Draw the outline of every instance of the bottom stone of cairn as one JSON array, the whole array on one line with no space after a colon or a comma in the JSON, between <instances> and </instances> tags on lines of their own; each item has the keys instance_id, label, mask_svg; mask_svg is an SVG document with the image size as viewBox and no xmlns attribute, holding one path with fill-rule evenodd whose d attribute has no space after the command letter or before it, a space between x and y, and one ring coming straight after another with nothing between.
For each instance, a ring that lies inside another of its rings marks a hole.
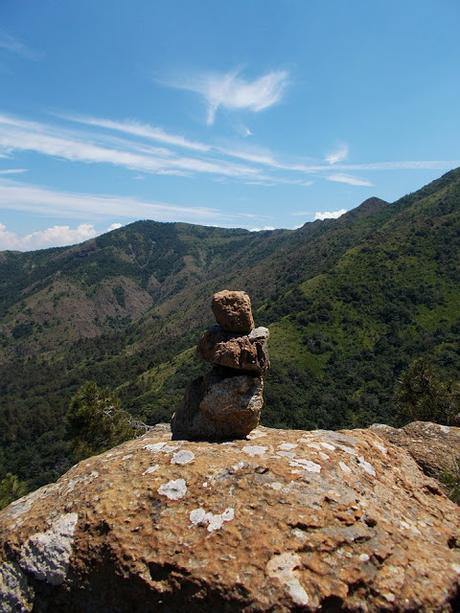
<instances>
[{"instance_id":1,"label":"bottom stone of cairn","mask_svg":"<svg viewBox=\"0 0 460 613\"><path fill-rule=\"evenodd\" d=\"M184 398L183 404L173 417L172 424L173 439L222 440L234 438L243 438L248 434L259 424L260 416L263 405L263 381L261 377L242 374L230 376L226 373L220 375L217 369L202 377L197 378L189 385Z\"/></svg>"}]
</instances>

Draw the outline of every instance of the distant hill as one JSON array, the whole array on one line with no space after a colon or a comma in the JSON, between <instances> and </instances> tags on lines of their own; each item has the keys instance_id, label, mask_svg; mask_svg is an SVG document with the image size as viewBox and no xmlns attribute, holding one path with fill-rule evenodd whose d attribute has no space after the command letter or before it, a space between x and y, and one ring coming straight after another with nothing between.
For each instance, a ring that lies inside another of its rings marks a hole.
<instances>
[{"instance_id":1,"label":"distant hill","mask_svg":"<svg viewBox=\"0 0 460 613\"><path fill-rule=\"evenodd\" d=\"M460 289L458 259L460 204L460 168L392 204L373 197L338 219L307 223L296 231L280 230L257 232L142 220L76 246L25 253L0 252L0 479L9 470L35 486L51 479L68 467L68 456L63 424L69 398L84 381L93 380L117 390L126 409L151 424L169 418L181 396L186 382L202 369L191 349L203 327L211 321L209 303L212 292L225 288L244 289L252 296L257 323L270 326L272 368L267 384L264 423L278 427L325 428L366 425L373 421L395 422L393 392L397 378L415 357L427 354L452 379L460 367L458 346Z\"/></svg>"}]
</instances>

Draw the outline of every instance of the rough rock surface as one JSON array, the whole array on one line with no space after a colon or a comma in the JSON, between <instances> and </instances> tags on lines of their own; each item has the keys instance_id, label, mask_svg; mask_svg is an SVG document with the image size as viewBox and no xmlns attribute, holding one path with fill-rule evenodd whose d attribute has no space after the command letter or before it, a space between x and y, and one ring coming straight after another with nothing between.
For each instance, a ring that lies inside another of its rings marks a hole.
<instances>
[{"instance_id":1,"label":"rough rock surface","mask_svg":"<svg viewBox=\"0 0 460 613\"><path fill-rule=\"evenodd\" d=\"M439 479L446 472L454 472L458 470L457 463L460 457L460 427L451 427L430 422L417 421L410 423L399 429L383 424L375 424L370 428L384 438L394 444L407 450L421 468L426 475Z\"/></svg>"},{"instance_id":2,"label":"rough rock surface","mask_svg":"<svg viewBox=\"0 0 460 613\"><path fill-rule=\"evenodd\" d=\"M269 337L269 329L262 327L254 328L248 335L236 336L223 330L221 326L215 325L205 332L198 344L198 352L201 358L216 365L234 369L262 374L269 368L269 362L267 342Z\"/></svg>"},{"instance_id":3,"label":"rough rock surface","mask_svg":"<svg viewBox=\"0 0 460 613\"><path fill-rule=\"evenodd\" d=\"M212 364L212 370L207 374L191 382L186 390L182 403L172 417L171 426L174 439L201 440L217 441L232 438L241 438L247 435L259 424L261 411L263 406L263 376L269 367L268 346L269 330L262 327L255 329L249 296L245 292L224 290L213 295L212 306L218 323L203 335L197 347L198 355Z\"/></svg>"},{"instance_id":4,"label":"rough rock surface","mask_svg":"<svg viewBox=\"0 0 460 613\"><path fill-rule=\"evenodd\" d=\"M253 319L250 299L247 293L242 291L237 291L223 290L213 295L212 302L212 310L218 324L225 330L231 332L247 334L254 328L254 323Z\"/></svg>"},{"instance_id":5,"label":"rough rock surface","mask_svg":"<svg viewBox=\"0 0 460 613\"><path fill-rule=\"evenodd\" d=\"M374 430L304 432L258 428L245 440L219 444L171 440L169 431L163 427L105 453L81 462L54 484L48 485L10 505L0 513L0 612L133 613L188 611L286 612L291 611L459 611L460 551L455 541L459 533L459 509L445 497L434 480L424 475L408 452L386 441Z\"/></svg>"},{"instance_id":6,"label":"rough rock surface","mask_svg":"<svg viewBox=\"0 0 460 613\"><path fill-rule=\"evenodd\" d=\"M242 438L247 435L258 425L263 404L263 381L261 377L238 374L230 377L228 373L220 374L217 368L208 374L193 381L187 389L182 405L172 418L172 430L176 439L184 438L191 439L223 440L233 438Z\"/></svg>"}]
</instances>

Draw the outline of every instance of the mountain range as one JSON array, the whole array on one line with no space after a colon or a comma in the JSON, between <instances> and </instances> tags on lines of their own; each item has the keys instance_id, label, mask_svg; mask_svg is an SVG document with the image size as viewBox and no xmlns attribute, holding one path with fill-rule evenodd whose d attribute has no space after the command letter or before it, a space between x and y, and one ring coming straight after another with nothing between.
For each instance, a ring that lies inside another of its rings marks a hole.
<instances>
[{"instance_id":1,"label":"mountain range","mask_svg":"<svg viewBox=\"0 0 460 613\"><path fill-rule=\"evenodd\" d=\"M250 231L141 220L76 246L29 252L0 252L0 478L10 471L33 487L52 480L69 466L68 442L65 437L65 417L71 396L86 381L93 380L116 391L124 408L141 421L151 424L170 419L188 381L203 370L193 348L202 329L211 323L210 296L223 288L247 290L252 299L257 324L270 327L271 370L267 382L263 423L276 427L317 428L360 427L374 422L399 423L393 395L397 380L415 358L426 355L450 381L459 373L460 294L458 248L460 229L460 169L455 169L421 189L391 204L373 197L339 218L307 223L297 230Z\"/></svg>"}]
</instances>

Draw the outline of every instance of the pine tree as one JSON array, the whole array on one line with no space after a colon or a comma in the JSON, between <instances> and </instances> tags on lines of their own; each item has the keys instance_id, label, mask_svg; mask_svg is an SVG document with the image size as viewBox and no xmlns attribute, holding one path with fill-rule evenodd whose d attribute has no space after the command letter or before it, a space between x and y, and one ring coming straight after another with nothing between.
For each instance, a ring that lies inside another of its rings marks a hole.
<instances>
[{"instance_id":1,"label":"pine tree","mask_svg":"<svg viewBox=\"0 0 460 613\"><path fill-rule=\"evenodd\" d=\"M17 476L10 473L7 473L4 478L0 482L0 509L2 509L13 501L25 495L27 491L26 484L20 480Z\"/></svg>"},{"instance_id":2,"label":"pine tree","mask_svg":"<svg viewBox=\"0 0 460 613\"><path fill-rule=\"evenodd\" d=\"M448 424L452 422L459 410L458 403L458 396L449 384L443 381L431 362L428 358L422 357L413 361L397 382L395 397L401 418L404 422L417 420L426 421L432 421L443 424Z\"/></svg>"},{"instance_id":3,"label":"pine tree","mask_svg":"<svg viewBox=\"0 0 460 613\"><path fill-rule=\"evenodd\" d=\"M81 387L71 401L67 419L67 437L71 442L71 447L75 461L100 453L134 437L135 433L129 414L121 409L118 397L108 389L100 387L94 382L88 382Z\"/></svg>"}]
</instances>

